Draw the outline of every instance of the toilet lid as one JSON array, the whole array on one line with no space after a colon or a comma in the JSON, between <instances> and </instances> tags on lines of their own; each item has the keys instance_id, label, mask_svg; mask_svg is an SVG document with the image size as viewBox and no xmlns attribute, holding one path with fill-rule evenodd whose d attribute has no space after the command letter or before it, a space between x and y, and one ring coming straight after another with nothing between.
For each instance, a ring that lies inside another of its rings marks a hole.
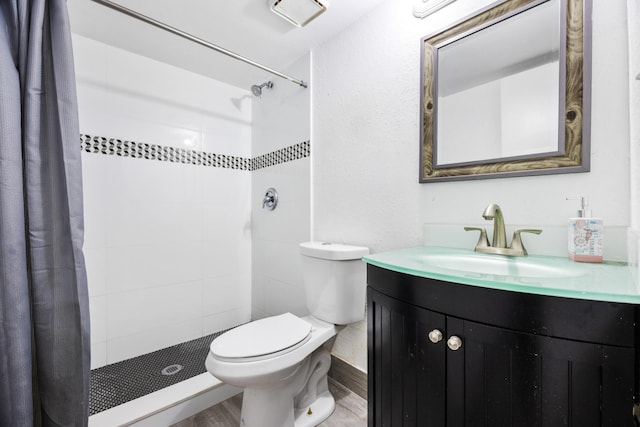
<instances>
[{"instance_id":1,"label":"toilet lid","mask_svg":"<svg viewBox=\"0 0 640 427\"><path fill-rule=\"evenodd\" d=\"M266 318L251 322L230 330L211 342L210 350L215 356L226 359L233 359L252 358L276 353L294 346L307 338L311 332L311 324L290 313Z\"/></svg>"}]
</instances>

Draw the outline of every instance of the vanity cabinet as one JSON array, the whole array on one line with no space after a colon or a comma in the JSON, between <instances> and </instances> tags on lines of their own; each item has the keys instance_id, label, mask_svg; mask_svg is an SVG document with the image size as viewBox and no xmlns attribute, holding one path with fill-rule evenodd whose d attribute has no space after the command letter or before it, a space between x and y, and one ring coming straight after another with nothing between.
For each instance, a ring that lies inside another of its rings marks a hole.
<instances>
[{"instance_id":1,"label":"vanity cabinet","mask_svg":"<svg viewBox=\"0 0 640 427\"><path fill-rule=\"evenodd\" d=\"M587 427L605 426L616 427L635 426L633 411L638 387L635 320L638 312L635 305L555 297L500 290L459 284L410 275L368 265L368 318L369 426L468 427L564 426Z\"/></svg>"}]
</instances>

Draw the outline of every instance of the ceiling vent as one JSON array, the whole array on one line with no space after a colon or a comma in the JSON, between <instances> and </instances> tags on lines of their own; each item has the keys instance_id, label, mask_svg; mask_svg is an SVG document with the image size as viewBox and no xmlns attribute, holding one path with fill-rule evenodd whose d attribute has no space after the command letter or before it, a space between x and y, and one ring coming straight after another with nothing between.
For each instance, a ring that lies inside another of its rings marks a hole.
<instances>
[{"instance_id":1,"label":"ceiling vent","mask_svg":"<svg viewBox=\"0 0 640 427\"><path fill-rule=\"evenodd\" d=\"M326 11L328 7L328 2L324 0L268 0L269 5L271 10L297 27L302 27Z\"/></svg>"},{"instance_id":2,"label":"ceiling vent","mask_svg":"<svg viewBox=\"0 0 640 427\"><path fill-rule=\"evenodd\" d=\"M454 2L456 0L415 0L413 8L413 13L415 17L421 19L426 17L444 7Z\"/></svg>"}]
</instances>

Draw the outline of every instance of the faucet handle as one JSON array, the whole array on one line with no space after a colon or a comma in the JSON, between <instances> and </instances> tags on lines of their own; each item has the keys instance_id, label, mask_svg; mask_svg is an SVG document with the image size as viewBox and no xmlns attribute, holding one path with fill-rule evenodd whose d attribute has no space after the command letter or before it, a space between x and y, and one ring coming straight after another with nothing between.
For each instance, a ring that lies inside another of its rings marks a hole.
<instances>
[{"instance_id":1,"label":"faucet handle","mask_svg":"<svg viewBox=\"0 0 640 427\"><path fill-rule=\"evenodd\" d=\"M514 231L514 232L510 249L517 251L521 251L522 255L527 255L527 252L522 242L521 233L530 233L538 235L542 233L542 229L519 229Z\"/></svg>"},{"instance_id":2,"label":"faucet handle","mask_svg":"<svg viewBox=\"0 0 640 427\"><path fill-rule=\"evenodd\" d=\"M490 246L489 243L486 230L485 228L475 227L471 227L465 226L464 229L466 231L479 231L480 233L479 239L476 245L475 250L479 248L485 248Z\"/></svg>"}]
</instances>

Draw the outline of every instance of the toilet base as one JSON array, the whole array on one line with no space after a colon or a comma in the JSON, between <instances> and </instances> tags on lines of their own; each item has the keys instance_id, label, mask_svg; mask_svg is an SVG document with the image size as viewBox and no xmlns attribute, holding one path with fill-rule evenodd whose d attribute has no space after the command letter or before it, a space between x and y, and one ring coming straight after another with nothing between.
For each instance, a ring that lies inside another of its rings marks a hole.
<instances>
[{"instance_id":1,"label":"toilet base","mask_svg":"<svg viewBox=\"0 0 640 427\"><path fill-rule=\"evenodd\" d=\"M309 408L305 409L295 409L295 427L314 427L318 425L328 418L333 412L335 408L335 400L329 391L327 391L318 396L317 400L311 404Z\"/></svg>"},{"instance_id":2,"label":"toilet base","mask_svg":"<svg viewBox=\"0 0 640 427\"><path fill-rule=\"evenodd\" d=\"M245 389L241 414L240 427L314 427L318 425L328 418L333 412L335 408L335 399L328 390L317 396L317 399L304 409L294 409L291 398L288 399L279 397L271 392L265 392L265 390ZM261 406L266 401L268 401L268 410L259 412L255 410L256 404Z\"/></svg>"},{"instance_id":3,"label":"toilet base","mask_svg":"<svg viewBox=\"0 0 640 427\"><path fill-rule=\"evenodd\" d=\"M318 425L332 414L335 408L335 401L328 388L328 382L327 375L330 367L331 357L329 351L323 346L309 356L293 371L279 381L267 387L248 387L244 389L243 403L241 413L240 427L313 427Z\"/></svg>"}]
</instances>

